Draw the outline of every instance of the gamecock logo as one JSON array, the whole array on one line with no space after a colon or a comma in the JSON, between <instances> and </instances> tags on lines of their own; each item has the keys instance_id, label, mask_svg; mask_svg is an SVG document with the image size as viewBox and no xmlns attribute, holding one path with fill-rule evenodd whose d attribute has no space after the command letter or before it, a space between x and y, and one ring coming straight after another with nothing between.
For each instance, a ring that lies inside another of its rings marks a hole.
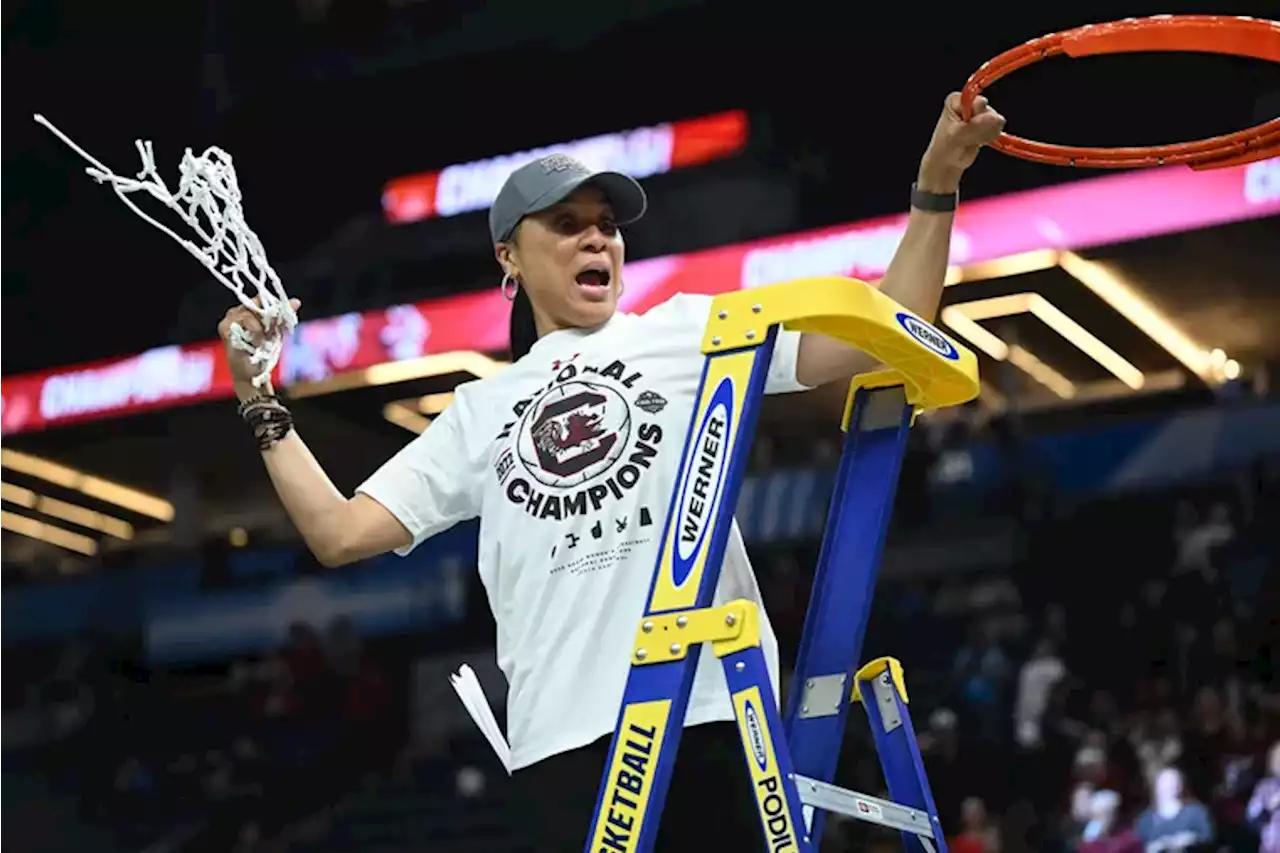
<instances>
[{"instance_id":1,"label":"gamecock logo","mask_svg":"<svg viewBox=\"0 0 1280 853\"><path fill-rule=\"evenodd\" d=\"M546 486L572 487L592 479L609 469L626 448L630 427L630 417L625 399L610 387L577 380L557 386L533 404L526 413L520 431L518 453L531 475Z\"/></svg>"}]
</instances>

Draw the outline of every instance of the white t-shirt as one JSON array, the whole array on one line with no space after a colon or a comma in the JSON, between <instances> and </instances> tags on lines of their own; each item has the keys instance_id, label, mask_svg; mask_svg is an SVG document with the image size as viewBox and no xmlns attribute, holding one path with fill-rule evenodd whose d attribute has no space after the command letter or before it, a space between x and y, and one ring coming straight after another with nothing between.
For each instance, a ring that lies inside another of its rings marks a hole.
<instances>
[{"instance_id":1,"label":"white t-shirt","mask_svg":"<svg viewBox=\"0 0 1280 853\"><path fill-rule=\"evenodd\" d=\"M634 635L645 608L663 528L705 359L699 350L712 299L708 296L678 295L641 316L619 313L597 330L562 330L542 337L523 359L490 377L458 386L453 403L421 434L358 489L386 507L414 536L413 546L461 521L480 517L478 568L497 624L497 661L508 680L508 732L514 769L587 744L613 732L626 682ZM707 649L700 658L685 725L734 719L721 664ZM735 522L725 553L715 604L739 598L762 601ZM805 390L795 377L799 334L779 331L766 388L771 393ZM777 695L779 670L775 635L762 610L762 643Z\"/></svg>"}]
</instances>

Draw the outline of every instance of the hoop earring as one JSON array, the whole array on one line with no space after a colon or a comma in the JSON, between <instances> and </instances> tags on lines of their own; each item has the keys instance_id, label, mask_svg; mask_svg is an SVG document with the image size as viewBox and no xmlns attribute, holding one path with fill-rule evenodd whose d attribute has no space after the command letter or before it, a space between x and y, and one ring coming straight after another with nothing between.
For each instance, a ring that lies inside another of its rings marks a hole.
<instances>
[{"instance_id":1,"label":"hoop earring","mask_svg":"<svg viewBox=\"0 0 1280 853\"><path fill-rule=\"evenodd\" d=\"M500 284L500 290L502 294L507 301L514 301L518 292L520 285L520 280L508 273L504 275Z\"/></svg>"}]
</instances>

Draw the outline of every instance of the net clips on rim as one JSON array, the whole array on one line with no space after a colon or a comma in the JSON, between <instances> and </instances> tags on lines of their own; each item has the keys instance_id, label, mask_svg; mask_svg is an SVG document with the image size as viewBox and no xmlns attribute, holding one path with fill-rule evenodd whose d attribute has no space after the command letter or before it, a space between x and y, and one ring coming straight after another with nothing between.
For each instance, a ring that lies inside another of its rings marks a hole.
<instances>
[{"instance_id":1,"label":"net clips on rim","mask_svg":"<svg viewBox=\"0 0 1280 853\"><path fill-rule=\"evenodd\" d=\"M973 99L995 82L1017 70L1050 57L1064 55L1074 58L1111 54L1147 52L1193 52L1232 55L1280 63L1280 22L1239 16L1190 15L1182 16L1162 15L1085 26L1037 38L1001 54L982 65L967 81L962 92L962 114L967 121L971 116ZM1129 168L1184 164L1198 171L1240 165L1280 155L1280 116L1254 127L1232 133L1184 143L1137 147L1077 147L1040 142L1004 133L990 145L996 150L1022 159L1054 165L1093 168Z\"/></svg>"}]
</instances>

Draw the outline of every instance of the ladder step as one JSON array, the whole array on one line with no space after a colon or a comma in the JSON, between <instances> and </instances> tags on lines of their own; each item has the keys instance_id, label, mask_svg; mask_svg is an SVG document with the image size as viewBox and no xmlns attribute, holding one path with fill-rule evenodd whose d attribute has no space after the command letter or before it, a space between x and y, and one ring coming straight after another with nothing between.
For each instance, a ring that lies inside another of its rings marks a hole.
<instances>
[{"instance_id":1,"label":"ladder step","mask_svg":"<svg viewBox=\"0 0 1280 853\"><path fill-rule=\"evenodd\" d=\"M907 832L924 839L935 840L933 823L926 812L886 800L840 787L811 778L798 775L794 778L803 804L892 829Z\"/></svg>"}]
</instances>

